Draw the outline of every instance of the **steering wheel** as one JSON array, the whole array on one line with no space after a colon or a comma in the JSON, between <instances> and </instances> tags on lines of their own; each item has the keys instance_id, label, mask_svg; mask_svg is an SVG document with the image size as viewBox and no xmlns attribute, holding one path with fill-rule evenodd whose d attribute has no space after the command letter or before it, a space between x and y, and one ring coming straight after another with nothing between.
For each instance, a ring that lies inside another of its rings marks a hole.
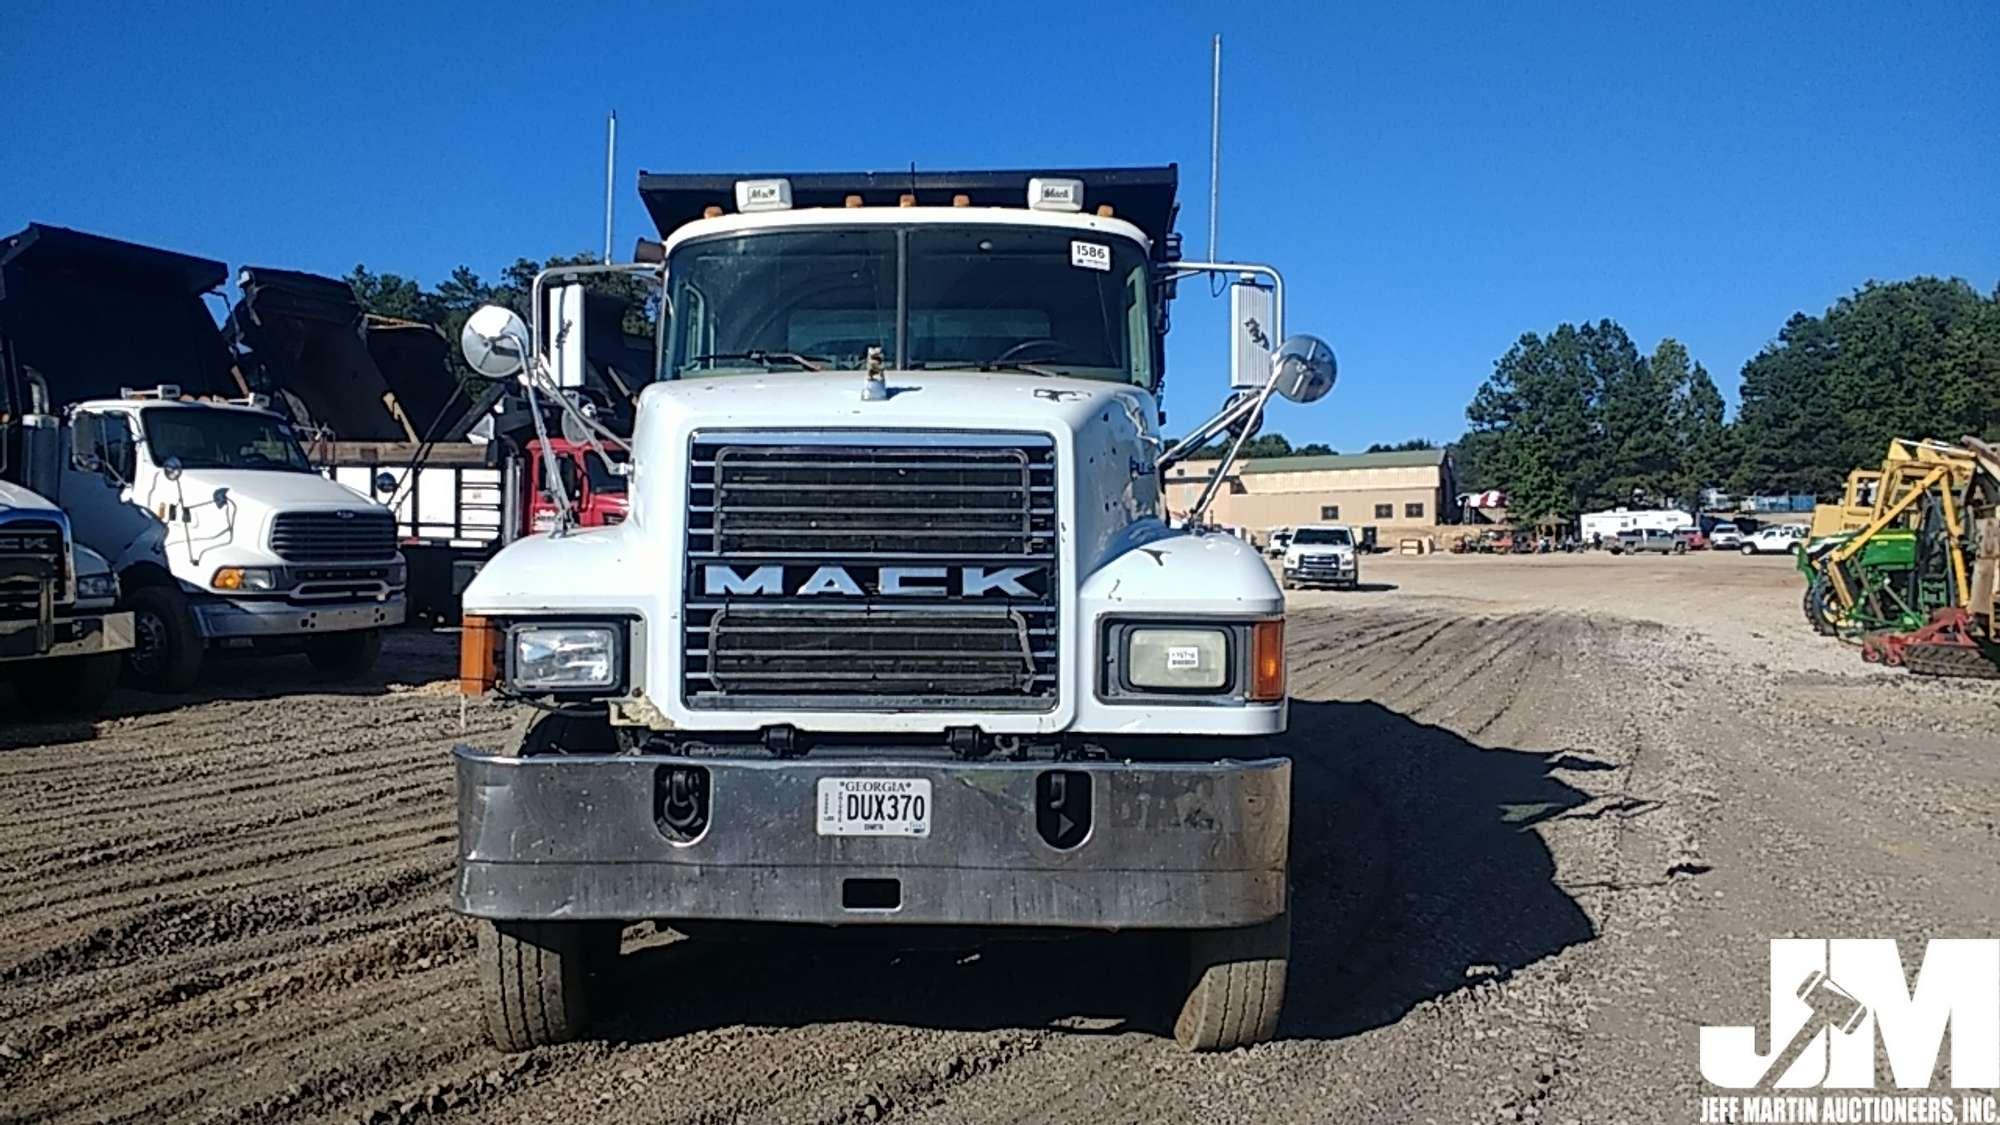
<instances>
[{"instance_id":1,"label":"steering wheel","mask_svg":"<svg viewBox=\"0 0 2000 1125\"><path fill-rule=\"evenodd\" d=\"M1000 364L1016 358L1020 353L1034 349L1046 349L1061 350L1069 348L1064 342L1053 338L1042 337L1028 339L1017 342L986 362L987 366Z\"/></svg>"}]
</instances>

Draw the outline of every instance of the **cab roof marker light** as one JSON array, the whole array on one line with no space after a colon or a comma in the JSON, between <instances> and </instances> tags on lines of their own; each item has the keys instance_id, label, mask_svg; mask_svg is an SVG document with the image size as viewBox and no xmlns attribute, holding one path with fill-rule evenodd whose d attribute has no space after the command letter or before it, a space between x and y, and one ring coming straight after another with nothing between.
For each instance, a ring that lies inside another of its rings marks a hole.
<instances>
[{"instance_id":1,"label":"cab roof marker light","mask_svg":"<svg viewBox=\"0 0 2000 1125\"><path fill-rule=\"evenodd\" d=\"M737 210L743 213L788 210L793 206L792 186L788 179L777 178L757 180L740 180L735 182L734 191Z\"/></svg>"},{"instance_id":2,"label":"cab roof marker light","mask_svg":"<svg viewBox=\"0 0 2000 1125\"><path fill-rule=\"evenodd\" d=\"M1032 177L1028 184L1028 206L1035 210L1079 213L1083 206L1084 185L1081 179L1062 178Z\"/></svg>"}]
</instances>

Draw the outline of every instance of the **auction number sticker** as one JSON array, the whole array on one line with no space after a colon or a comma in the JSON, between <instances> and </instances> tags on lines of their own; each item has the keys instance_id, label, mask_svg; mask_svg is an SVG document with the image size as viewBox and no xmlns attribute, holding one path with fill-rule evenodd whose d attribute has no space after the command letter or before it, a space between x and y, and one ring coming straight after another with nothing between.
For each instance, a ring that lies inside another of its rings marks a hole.
<instances>
[{"instance_id":1,"label":"auction number sticker","mask_svg":"<svg viewBox=\"0 0 2000 1125\"><path fill-rule=\"evenodd\" d=\"M1070 248L1072 266L1107 272L1112 269L1111 251L1109 245L1079 241L1072 241Z\"/></svg>"},{"instance_id":2,"label":"auction number sticker","mask_svg":"<svg viewBox=\"0 0 2000 1125\"><path fill-rule=\"evenodd\" d=\"M1191 670L1200 668L1200 649L1196 646L1169 646L1166 653L1169 670Z\"/></svg>"},{"instance_id":3,"label":"auction number sticker","mask_svg":"<svg viewBox=\"0 0 2000 1125\"><path fill-rule=\"evenodd\" d=\"M928 837L932 807L930 780L924 779L890 778L821 778L817 784L817 831L820 836L891 836Z\"/></svg>"}]
</instances>

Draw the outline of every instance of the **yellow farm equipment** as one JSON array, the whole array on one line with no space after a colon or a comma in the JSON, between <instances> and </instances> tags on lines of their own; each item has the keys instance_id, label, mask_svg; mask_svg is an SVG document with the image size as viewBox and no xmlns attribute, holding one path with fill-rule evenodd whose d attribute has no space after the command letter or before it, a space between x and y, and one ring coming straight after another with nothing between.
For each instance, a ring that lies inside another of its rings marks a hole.
<instances>
[{"instance_id":1,"label":"yellow farm equipment","mask_svg":"<svg viewBox=\"0 0 2000 1125\"><path fill-rule=\"evenodd\" d=\"M1968 438L1963 445L1896 440L1879 470L1857 470L1849 476L1843 503L1816 508L1812 538L1798 564L1807 577L1806 616L1818 631L1860 639L1865 659L1938 675L2000 677L2000 649L1993 645L1995 585L2000 563L2000 455L1981 442Z\"/></svg>"}]
</instances>

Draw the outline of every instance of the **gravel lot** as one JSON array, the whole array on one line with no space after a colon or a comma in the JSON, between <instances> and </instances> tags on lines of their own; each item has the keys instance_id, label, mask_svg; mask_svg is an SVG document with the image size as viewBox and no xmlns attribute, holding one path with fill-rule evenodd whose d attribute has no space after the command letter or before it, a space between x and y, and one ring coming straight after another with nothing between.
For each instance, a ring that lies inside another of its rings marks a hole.
<instances>
[{"instance_id":1,"label":"gravel lot","mask_svg":"<svg viewBox=\"0 0 2000 1125\"><path fill-rule=\"evenodd\" d=\"M1293 595L1296 949L1282 1042L1213 1057L1181 1054L1149 997L1156 950L1143 938L922 954L693 943L635 927L621 968L632 1007L596 1042L508 1057L479 1038L470 928L442 908L454 858L449 745L500 737L510 714L451 694L453 638L410 630L393 638L376 681L336 694L314 689L302 660L214 667L201 695L174 701L124 694L100 723L0 728L0 1060L0 1120L841 1122L1695 1120L1699 1025L1763 1021L1765 940L1782 935L1898 937L1909 954L1930 936L1993 936L2000 900L2000 688L1876 670L1805 628L1788 560L1727 555L1632 559L1599 556L1370 558L1361 591Z\"/></svg>"}]
</instances>

